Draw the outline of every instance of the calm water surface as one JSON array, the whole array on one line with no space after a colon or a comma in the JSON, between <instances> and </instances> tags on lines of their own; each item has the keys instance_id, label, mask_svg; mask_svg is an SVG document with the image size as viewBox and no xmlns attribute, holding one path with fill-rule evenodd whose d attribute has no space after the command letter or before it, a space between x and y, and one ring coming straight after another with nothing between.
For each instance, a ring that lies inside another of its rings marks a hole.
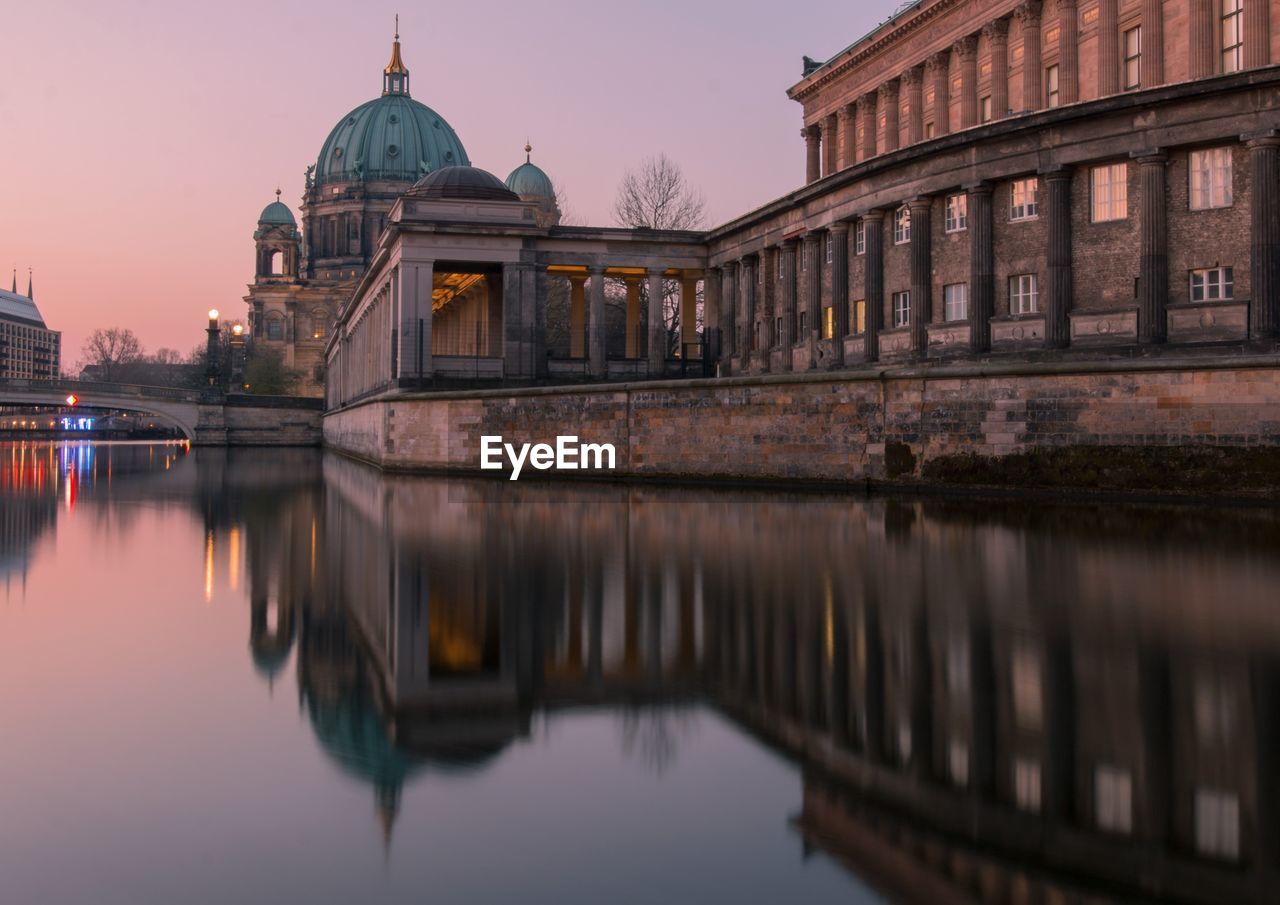
<instances>
[{"instance_id":1,"label":"calm water surface","mask_svg":"<svg viewBox=\"0 0 1280 905\"><path fill-rule=\"evenodd\" d=\"M1280 521L1277 512L993 502L954 503L392 477L315 451L206 451L168 445L3 445L0 456L0 903L341 902L1272 902L1280 880Z\"/></svg>"}]
</instances>

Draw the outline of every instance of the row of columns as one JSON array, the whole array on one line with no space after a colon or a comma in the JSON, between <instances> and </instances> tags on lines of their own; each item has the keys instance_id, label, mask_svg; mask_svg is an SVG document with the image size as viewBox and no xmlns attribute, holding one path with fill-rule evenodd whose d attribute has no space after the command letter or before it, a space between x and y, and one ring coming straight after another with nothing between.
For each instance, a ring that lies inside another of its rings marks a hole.
<instances>
[{"instance_id":1,"label":"row of columns","mask_svg":"<svg viewBox=\"0 0 1280 905\"><path fill-rule=\"evenodd\" d=\"M1280 336L1280 129L1248 139L1251 186L1251 337L1260 338ZM844 364L843 337L849 334L849 222L841 221L803 236L809 274L804 302L809 322L806 337L796 335L796 239L782 241L776 253L781 256L781 285L775 317L781 328L772 345L783 347L782 368L792 368L791 348L802 339L816 340L822 330L821 251L825 232L830 231L835 367ZM1138 342L1159 343L1166 340L1169 286L1167 153L1156 151L1133 155L1139 169L1142 203L1139 211ZM1057 167L1044 171L1047 222L1046 281L1042 295L1046 347L1061 348L1071 343L1069 315L1073 301L1072 168ZM985 181L966 188L970 244L969 317L971 352L989 352L996 294L993 186ZM729 344L724 354L769 369L768 341L753 342L757 308L756 268L764 266L762 252L725 265L721 270ZM932 231L930 224L933 196L910 199L911 235L910 245L911 349L920 356L926 352L933 309ZM863 213L865 245L863 298L866 306L865 356L869 362L879 359L878 335L883 323L885 209ZM751 353L764 351L763 360L752 360Z\"/></svg>"},{"instance_id":2,"label":"row of columns","mask_svg":"<svg viewBox=\"0 0 1280 905\"><path fill-rule=\"evenodd\" d=\"M977 56L978 34L982 35L991 53L991 117L998 120L1012 112L1009 94L1009 17L1001 17L982 26L978 32L961 37L949 48L939 51L801 131L807 145L806 182L814 181L899 146L901 97L906 95L908 144L924 140L924 83L931 85L934 97L934 137L950 133L951 72L954 65L958 72L960 88L957 126L963 130L980 123ZM1011 14L1020 22L1023 39L1023 81L1020 102L1022 111L1035 111L1046 105L1041 44L1042 4L1039 0L1025 0ZM1080 100L1078 0L1059 0L1054 25L1057 31L1058 104L1071 104ZM1098 96L1121 93L1120 0L1098 0ZM1215 0L1191 0L1190 76L1199 79L1219 71ZM1166 83L1164 17L1162 0L1142 0L1141 86L1155 87ZM1270 65L1270 0L1243 0L1244 68ZM884 142L878 143L880 113L884 120Z\"/></svg>"}]
</instances>

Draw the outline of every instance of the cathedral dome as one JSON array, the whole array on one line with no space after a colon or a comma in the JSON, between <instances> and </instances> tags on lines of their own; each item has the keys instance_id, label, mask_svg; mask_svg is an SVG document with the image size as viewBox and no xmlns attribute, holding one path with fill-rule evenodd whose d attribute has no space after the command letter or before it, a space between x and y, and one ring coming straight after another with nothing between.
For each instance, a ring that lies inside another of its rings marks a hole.
<instances>
[{"instance_id":1,"label":"cathedral dome","mask_svg":"<svg viewBox=\"0 0 1280 905\"><path fill-rule=\"evenodd\" d=\"M526 144L525 148L527 157L526 163L516 168L507 178L506 186L524 200L555 200L555 189L549 176L539 167L531 163L531 146Z\"/></svg>"},{"instance_id":2,"label":"cathedral dome","mask_svg":"<svg viewBox=\"0 0 1280 905\"><path fill-rule=\"evenodd\" d=\"M437 170L421 178L407 193L409 197L432 200L460 200L519 201L519 197L494 175L484 170L469 166L451 166Z\"/></svg>"},{"instance_id":3,"label":"cathedral dome","mask_svg":"<svg viewBox=\"0 0 1280 905\"><path fill-rule=\"evenodd\" d=\"M334 126L323 144L314 173L315 184L384 180L414 182L425 174L442 167L469 165L469 159L461 142L451 126L433 110L409 96L409 73L401 58L397 34L390 63L383 72L383 95L355 108Z\"/></svg>"},{"instance_id":4,"label":"cathedral dome","mask_svg":"<svg viewBox=\"0 0 1280 905\"><path fill-rule=\"evenodd\" d=\"M262 225L279 225L296 226L296 221L290 209L278 200L271 203L264 208L258 222Z\"/></svg>"}]
</instances>

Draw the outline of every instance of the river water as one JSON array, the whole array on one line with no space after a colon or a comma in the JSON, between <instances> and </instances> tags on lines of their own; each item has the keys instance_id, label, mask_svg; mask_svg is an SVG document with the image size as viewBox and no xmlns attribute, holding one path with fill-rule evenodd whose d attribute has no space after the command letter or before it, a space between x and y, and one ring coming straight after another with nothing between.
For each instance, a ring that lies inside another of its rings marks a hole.
<instances>
[{"instance_id":1,"label":"river water","mask_svg":"<svg viewBox=\"0 0 1280 905\"><path fill-rule=\"evenodd\" d=\"M843 497L391 476L315 450L190 450L179 444L2 444L0 449L0 900L6 903L441 902L1272 902L1280 871L1280 518L1275 510Z\"/></svg>"}]
</instances>

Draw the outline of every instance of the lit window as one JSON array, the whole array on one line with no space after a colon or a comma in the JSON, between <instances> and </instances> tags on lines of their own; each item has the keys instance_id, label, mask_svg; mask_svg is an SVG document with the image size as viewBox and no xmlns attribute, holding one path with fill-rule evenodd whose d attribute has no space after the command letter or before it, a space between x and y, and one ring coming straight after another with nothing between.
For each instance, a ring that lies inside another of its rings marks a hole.
<instances>
[{"instance_id":1,"label":"lit window","mask_svg":"<svg viewBox=\"0 0 1280 905\"><path fill-rule=\"evenodd\" d=\"M1046 106L1050 108L1056 107L1060 104L1059 66L1055 64L1047 67L1045 71L1045 83Z\"/></svg>"},{"instance_id":2,"label":"lit window","mask_svg":"<svg viewBox=\"0 0 1280 905\"><path fill-rule=\"evenodd\" d=\"M1043 710L1043 693L1040 657L1037 648L1025 643L1020 643L1014 649L1012 655L1012 689L1015 723L1022 729L1038 729L1042 726Z\"/></svg>"},{"instance_id":3,"label":"lit window","mask_svg":"<svg viewBox=\"0 0 1280 905\"><path fill-rule=\"evenodd\" d=\"M967 283L947 284L943 287L944 299L945 321L962 321L968 318L967 303Z\"/></svg>"},{"instance_id":4,"label":"lit window","mask_svg":"<svg viewBox=\"0 0 1280 905\"><path fill-rule=\"evenodd\" d=\"M854 332L858 334L862 334L866 332L866 304L865 300L858 300L854 302Z\"/></svg>"},{"instance_id":5,"label":"lit window","mask_svg":"<svg viewBox=\"0 0 1280 905\"><path fill-rule=\"evenodd\" d=\"M1238 860L1240 853L1240 821L1238 796L1231 792L1207 789L1196 789L1195 801L1196 848L1201 854L1229 860Z\"/></svg>"},{"instance_id":6,"label":"lit window","mask_svg":"<svg viewBox=\"0 0 1280 905\"><path fill-rule=\"evenodd\" d=\"M1034 219L1038 217L1038 178L1030 178L1013 181L1011 190L1010 221L1018 221Z\"/></svg>"},{"instance_id":7,"label":"lit window","mask_svg":"<svg viewBox=\"0 0 1280 905\"><path fill-rule=\"evenodd\" d=\"M1141 87L1141 67L1142 41L1141 26L1124 31L1123 38L1124 51L1123 70L1123 84L1125 91Z\"/></svg>"},{"instance_id":8,"label":"lit window","mask_svg":"<svg viewBox=\"0 0 1280 905\"><path fill-rule=\"evenodd\" d=\"M313 339L323 339L327 336L329 328L328 316L322 312L312 313L311 321L312 325L311 335Z\"/></svg>"},{"instance_id":9,"label":"lit window","mask_svg":"<svg viewBox=\"0 0 1280 905\"><path fill-rule=\"evenodd\" d=\"M855 251L856 255L864 255L866 251L866 225L864 220L860 219L856 222L855 231Z\"/></svg>"},{"instance_id":10,"label":"lit window","mask_svg":"<svg viewBox=\"0 0 1280 905\"><path fill-rule=\"evenodd\" d=\"M892 298L893 326L897 328L909 326L911 311L911 295L909 291L893 293Z\"/></svg>"},{"instance_id":11,"label":"lit window","mask_svg":"<svg viewBox=\"0 0 1280 905\"><path fill-rule=\"evenodd\" d=\"M1092 222L1103 222L1127 219L1127 165L1123 163L1094 167L1091 172L1091 190L1092 194L1091 215Z\"/></svg>"},{"instance_id":12,"label":"lit window","mask_svg":"<svg viewBox=\"0 0 1280 905\"><path fill-rule=\"evenodd\" d=\"M1233 267L1219 267L1191 271L1191 298L1193 302L1228 300L1233 299Z\"/></svg>"},{"instance_id":13,"label":"lit window","mask_svg":"<svg viewBox=\"0 0 1280 905\"><path fill-rule=\"evenodd\" d=\"M947 196L946 200L945 223L945 231L949 233L967 230L967 195L962 193Z\"/></svg>"},{"instance_id":14,"label":"lit window","mask_svg":"<svg viewBox=\"0 0 1280 905\"><path fill-rule=\"evenodd\" d=\"M1195 210L1230 207L1233 203L1232 190L1232 155L1230 147L1191 152L1189 165L1190 181L1190 209Z\"/></svg>"},{"instance_id":15,"label":"lit window","mask_svg":"<svg viewBox=\"0 0 1280 905\"><path fill-rule=\"evenodd\" d=\"M962 741L954 738L949 745L948 762L950 777L954 785L961 787L967 786L970 778L970 768L969 747Z\"/></svg>"},{"instance_id":16,"label":"lit window","mask_svg":"<svg viewBox=\"0 0 1280 905\"><path fill-rule=\"evenodd\" d=\"M1096 768L1094 779L1096 825L1102 830L1110 832L1127 834L1132 832L1132 778L1130 772L1111 765L1100 765Z\"/></svg>"},{"instance_id":17,"label":"lit window","mask_svg":"<svg viewBox=\"0 0 1280 905\"><path fill-rule=\"evenodd\" d=\"M990 122L993 118L993 109L991 96L985 96L980 99L980 122L985 123Z\"/></svg>"},{"instance_id":18,"label":"lit window","mask_svg":"<svg viewBox=\"0 0 1280 905\"><path fill-rule=\"evenodd\" d=\"M826 235L825 244L826 263L829 264L833 263L834 249L834 240L832 235L829 231Z\"/></svg>"},{"instance_id":19,"label":"lit window","mask_svg":"<svg viewBox=\"0 0 1280 905\"><path fill-rule=\"evenodd\" d=\"M911 216L909 207L904 205L896 211L894 221L894 243L897 245L908 243L911 239Z\"/></svg>"},{"instance_id":20,"label":"lit window","mask_svg":"<svg viewBox=\"0 0 1280 905\"><path fill-rule=\"evenodd\" d=\"M1221 29L1222 43L1222 73L1239 72L1243 67L1243 23L1242 0L1223 0Z\"/></svg>"},{"instance_id":21,"label":"lit window","mask_svg":"<svg viewBox=\"0 0 1280 905\"><path fill-rule=\"evenodd\" d=\"M1014 790L1015 802L1018 808L1024 811L1035 813L1041 811L1041 773L1040 764L1036 761L1024 758L1014 758Z\"/></svg>"},{"instance_id":22,"label":"lit window","mask_svg":"<svg viewBox=\"0 0 1280 905\"><path fill-rule=\"evenodd\" d=\"M826 306L823 310L823 322L822 337L829 340L835 337L834 307L830 306Z\"/></svg>"}]
</instances>

